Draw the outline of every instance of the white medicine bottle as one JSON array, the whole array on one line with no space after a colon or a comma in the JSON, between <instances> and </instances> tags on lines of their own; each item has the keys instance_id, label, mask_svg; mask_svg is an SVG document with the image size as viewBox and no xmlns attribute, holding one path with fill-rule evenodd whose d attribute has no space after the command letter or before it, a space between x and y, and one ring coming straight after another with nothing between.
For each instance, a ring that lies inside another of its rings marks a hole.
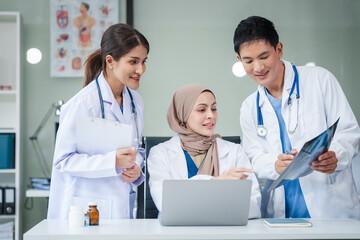
<instances>
[{"instance_id":1,"label":"white medicine bottle","mask_svg":"<svg viewBox=\"0 0 360 240\"><path fill-rule=\"evenodd\" d=\"M84 211L82 206L70 206L69 217L69 227L83 227L84 225Z\"/></svg>"}]
</instances>

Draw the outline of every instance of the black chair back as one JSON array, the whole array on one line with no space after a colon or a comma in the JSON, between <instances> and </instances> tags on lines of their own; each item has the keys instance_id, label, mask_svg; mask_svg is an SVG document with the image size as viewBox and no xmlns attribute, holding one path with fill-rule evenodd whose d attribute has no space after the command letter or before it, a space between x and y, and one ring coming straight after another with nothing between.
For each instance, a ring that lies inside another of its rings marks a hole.
<instances>
[{"instance_id":1,"label":"black chair back","mask_svg":"<svg viewBox=\"0 0 360 240\"><path fill-rule=\"evenodd\" d=\"M145 146L145 155L144 166L143 171L146 177L144 183L138 187L138 193L137 198L138 202L137 213L137 218L157 218L158 214L158 211L152 199L149 186L149 175L147 165L147 160L149 153L149 152L152 147L157 145L170 139L172 137L162 137L146 136L148 137L144 137L143 142Z\"/></svg>"}]
</instances>

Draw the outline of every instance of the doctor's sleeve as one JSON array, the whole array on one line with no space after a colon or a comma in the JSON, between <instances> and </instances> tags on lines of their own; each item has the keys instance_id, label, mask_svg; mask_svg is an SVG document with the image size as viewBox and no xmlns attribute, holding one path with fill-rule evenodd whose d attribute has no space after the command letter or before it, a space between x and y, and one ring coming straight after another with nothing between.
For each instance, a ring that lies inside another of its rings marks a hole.
<instances>
[{"instance_id":1,"label":"doctor's sleeve","mask_svg":"<svg viewBox=\"0 0 360 240\"><path fill-rule=\"evenodd\" d=\"M245 173L249 176L248 177L247 179L252 181L252 186L250 202L249 211L249 219L258 218L262 217L261 216L260 208L261 200L261 195L260 190L259 183L254 173ZM245 168L252 169L252 167L248 158L243 148L242 148L240 144L237 149L236 166L238 168Z\"/></svg>"},{"instance_id":2,"label":"doctor's sleeve","mask_svg":"<svg viewBox=\"0 0 360 240\"><path fill-rule=\"evenodd\" d=\"M143 157L139 152L136 157L136 159L135 163L139 166L141 170L139 178L133 182L131 183L135 186L138 186L142 184L143 183L145 179L145 175L142 170L144 165L144 162Z\"/></svg>"},{"instance_id":3,"label":"doctor's sleeve","mask_svg":"<svg viewBox=\"0 0 360 240\"><path fill-rule=\"evenodd\" d=\"M325 79L320 79L320 88L322 91L322 95L324 99L325 110L328 126L331 126L340 116L340 118L330 149L335 152L338 159L338 165L336 170L342 170L348 166L358 151L360 132L359 126L345 95L339 83L333 74L327 71L326 74Z\"/></svg>"},{"instance_id":4,"label":"doctor's sleeve","mask_svg":"<svg viewBox=\"0 0 360 240\"><path fill-rule=\"evenodd\" d=\"M134 97L135 97L136 103L136 107L138 114L138 124L139 134L140 134L139 138L142 139L144 126L144 104L142 99L140 95L135 91L131 90ZM138 150L138 154L137 154L135 163L139 166L140 166L140 169L143 169L144 165L145 149L139 146ZM132 183L134 186L138 186L145 180L145 176L143 172L141 170L141 174L140 176L137 180Z\"/></svg>"},{"instance_id":5,"label":"doctor's sleeve","mask_svg":"<svg viewBox=\"0 0 360 240\"><path fill-rule=\"evenodd\" d=\"M139 94L135 91L132 91L134 96L136 100L137 118L137 122L138 126L137 127L139 131L139 136L138 136L142 143L143 137L143 132L145 119L144 114L144 104L143 100ZM144 165L145 152L145 150L142 146L138 146L138 153L136 161L139 165L142 169Z\"/></svg>"},{"instance_id":6,"label":"doctor's sleeve","mask_svg":"<svg viewBox=\"0 0 360 240\"><path fill-rule=\"evenodd\" d=\"M248 97L243 103L240 110L240 124L242 129L243 137L243 147L245 152L248 157L257 177L260 179L268 179L275 180L279 175L275 169L275 163L277 159L277 155L268 152L264 146L269 143L264 138L257 135L255 103L254 106ZM251 106L255 109L253 112Z\"/></svg>"}]
</instances>

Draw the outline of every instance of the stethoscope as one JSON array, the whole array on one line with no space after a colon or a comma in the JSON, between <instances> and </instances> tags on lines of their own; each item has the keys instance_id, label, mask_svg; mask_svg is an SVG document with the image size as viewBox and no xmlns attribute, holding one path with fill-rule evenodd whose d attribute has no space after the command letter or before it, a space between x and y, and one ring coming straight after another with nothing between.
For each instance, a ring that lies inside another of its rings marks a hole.
<instances>
[{"instance_id":1,"label":"stethoscope","mask_svg":"<svg viewBox=\"0 0 360 240\"><path fill-rule=\"evenodd\" d=\"M135 125L136 131L136 137L135 142L137 143L137 147L140 146L141 146L141 142L138 128L137 117L137 113L135 105L132 94L131 93L128 87L126 87L127 90L129 94L131 101L132 115L133 113ZM102 114L102 115L103 120L105 117L104 105L102 96L101 91L98 80L98 76L96 79L97 88L100 101L101 110Z\"/></svg>"},{"instance_id":2,"label":"stethoscope","mask_svg":"<svg viewBox=\"0 0 360 240\"><path fill-rule=\"evenodd\" d=\"M298 125L298 121L299 101L300 97L299 86L299 82L297 69L293 64L292 66L295 74L294 79L294 81L291 88L287 102L288 106L290 106L289 118L288 133L291 134L295 133ZM258 90L257 92L257 114L258 120L257 135L261 137L265 137L267 134L267 130L264 126L263 121L263 119L260 106L259 105L259 101L260 95ZM291 96L295 88L296 85L296 98L297 102L296 123L293 127L292 125L292 101Z\"/></svg>"}]
</instances>

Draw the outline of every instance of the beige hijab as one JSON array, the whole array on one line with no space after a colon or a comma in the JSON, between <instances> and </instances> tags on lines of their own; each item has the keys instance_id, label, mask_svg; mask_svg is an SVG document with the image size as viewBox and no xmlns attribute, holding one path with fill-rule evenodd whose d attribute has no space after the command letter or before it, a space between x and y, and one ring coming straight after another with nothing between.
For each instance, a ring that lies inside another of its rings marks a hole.
<instances>
[{"instance_id":1,"label":"beige hijab","mask_svg":"<svg viewBox=\"0 0 360 240\"><path fill-rule=\"evenodd\" d=\"M186 127L186 123L189 117L195 103L200 94L205 91L209 91L213 94L209 89L202 85L196 84L191 84L183 87L176 91L174 95L170 106L167 113L167 117L168 123L171 129L176 132L179 133L182 147L185 150L192 156L207 153L205 158L197 174L204 174L214 176L219 176L219 164L216 137L220 137L220 135L204 136L194 132Z\"/></svg>"}]
</instances>

